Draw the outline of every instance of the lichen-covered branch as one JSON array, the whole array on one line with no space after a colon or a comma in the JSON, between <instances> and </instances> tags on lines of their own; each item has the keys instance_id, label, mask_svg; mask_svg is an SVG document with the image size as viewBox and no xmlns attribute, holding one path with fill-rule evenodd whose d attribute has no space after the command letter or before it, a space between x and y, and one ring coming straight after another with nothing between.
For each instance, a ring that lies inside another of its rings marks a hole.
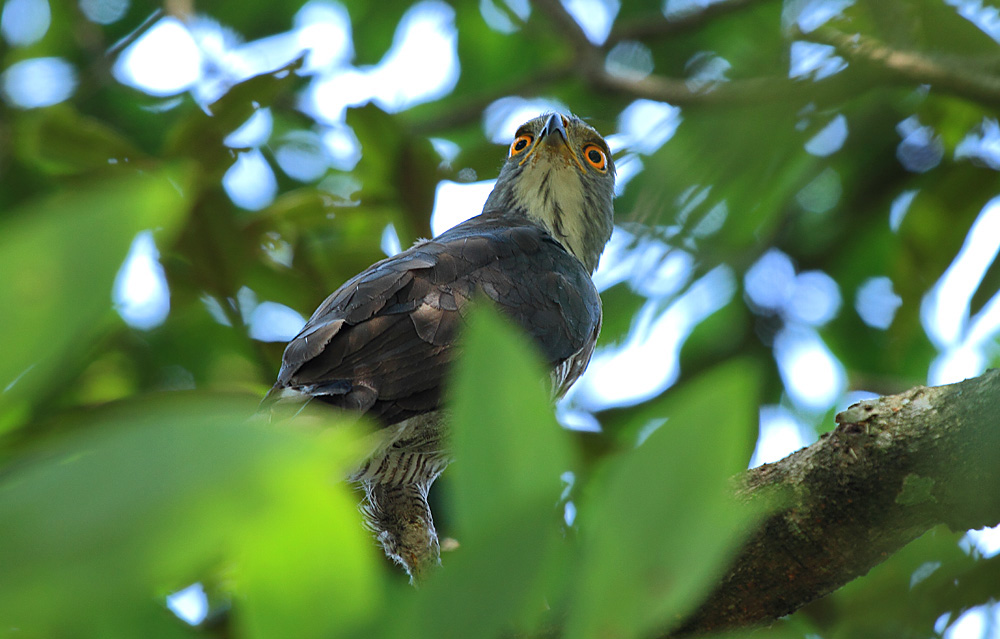
<instances>
[{"instance_id":1,"label":"lichen-covered branch","mask_svg":"<svg viewBox=\"0 0 1000 639\"><path fill-rule=\"evenodd\" d=\"M675 631L677 635L769 623L857 578L929 529L942 523L957 531L1000 523L1000 371L994 369L977 378L942 387L917 387L903 393L858 403L837 416L838 427L814 444L776 463L752 469L739 478L738 495L748 501L762 495L779 495L783 503L747 544L710 598Z\"/></svg>"}]
</instances>

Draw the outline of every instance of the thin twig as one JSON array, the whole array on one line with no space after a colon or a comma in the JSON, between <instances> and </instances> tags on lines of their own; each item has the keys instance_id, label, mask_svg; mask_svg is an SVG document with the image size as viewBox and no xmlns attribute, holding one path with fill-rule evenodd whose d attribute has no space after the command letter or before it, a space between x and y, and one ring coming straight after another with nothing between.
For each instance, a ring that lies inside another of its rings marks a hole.
<instances>
[{"instance_id":1,"label":"thin twig","mask_svg":"<svg viewBox=\"0 0 1000 639\"><path fill-rule=\"evenodd\" d=\"M434 117L418 120L414 124L414 128L424 134L429 134L460 127L478 120L489 105L501 98L513 95L523 95L541 91L549 91L552 84L560 80L573 76L575 70L572 62L565 62L540 69L532 74L502 86L461 101L447 111L435 113Z\"/></svg>"},{"instance_id":2,"label":"thin twig","mask_svg":"<svg viewBox=\"0 0 1000 639\"><path fill-rule=\"evenodd\" d=\"M555 23L559 33L563 35L573 48L578 59L596 55L600 58L600 52L590 40L574 17L567 12L559 0L534 0L533 5Z\"/></svg>"}]
</instances>

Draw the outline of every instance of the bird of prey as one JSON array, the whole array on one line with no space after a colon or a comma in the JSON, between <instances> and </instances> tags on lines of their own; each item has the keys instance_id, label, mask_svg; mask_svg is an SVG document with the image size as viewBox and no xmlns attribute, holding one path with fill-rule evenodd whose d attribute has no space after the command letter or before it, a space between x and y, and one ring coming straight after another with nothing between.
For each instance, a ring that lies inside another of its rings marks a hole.
<instances>
[{"instance_id":1,"label":"bird of prey","mask_svg":"<svg viewBox=\"0 0 1000 639\"><path fill-rule=\"evenodd\" d=\"M439 562L439 544L427 498L429 488L450 461L442 389L448 369L457 356L463 316L476 301L486 298L531 336L551 370L553 397L560 397L582 373L590 360L601 324L601 301L590 277L612 232L615 169L607 143L592 127L575 117L552 113L531 119L518 129L496 183L481 213L432 239L418 241L412 248L376 263L341 286L319 306L300 333L287 345L277 380L269 395L313 399L371 417L380 428L381 446L351 477L365 488L362 512L389 557L404 567L415 582Z\"/></svg>"}]
</instances>

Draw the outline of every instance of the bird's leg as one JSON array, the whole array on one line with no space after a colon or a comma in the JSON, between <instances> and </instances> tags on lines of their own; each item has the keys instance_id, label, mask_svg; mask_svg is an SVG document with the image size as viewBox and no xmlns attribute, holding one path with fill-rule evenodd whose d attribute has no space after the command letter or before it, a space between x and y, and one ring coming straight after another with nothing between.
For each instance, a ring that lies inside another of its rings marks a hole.
<instances>
[{"instance_id":1,"label":"bird's leg","mask_svg":"<svg viewBox=\"0 0 1000 639\"><path fill-rule=\"evenodd\" d=\"M433 478L428 481L418 481L414 483L387 484L376 481L364 481L366 497L362 510L388 556L406 569L413 583L418 583L440 564L440 547L427 497Z\"/></svg>"}]
</instances>

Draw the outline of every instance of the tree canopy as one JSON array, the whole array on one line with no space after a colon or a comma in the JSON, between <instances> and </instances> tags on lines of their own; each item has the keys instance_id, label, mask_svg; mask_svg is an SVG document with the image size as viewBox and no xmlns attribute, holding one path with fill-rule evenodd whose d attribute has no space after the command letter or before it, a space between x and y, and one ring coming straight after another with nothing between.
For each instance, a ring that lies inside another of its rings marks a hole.
<instances>
[{"instance_id":1,"label":"tree canopy","mask_svg":"<svg viewBox=\"0 0 1000 639\"><path fill-rule=\"evenodd\" d=\"M654 637L686 632L751 632L760 637L977 637L999 626L997 531L966 532L1000 523L996 374L984 374L1000 354L1000 179L1000 9L976 0L680 0L284 1L130 3L126 0L5 0L0 18L0 629L24 637ZM278 370L282 348L326 294L379 258L479 211L519 122L549 110L572 111L608 137L618 169L615 232L596 275L606 317L590 371L553 411L526 339L486 308L471 317L450 389L455 462L438 483L435 508L446 544L442 570L417 590L384 559L362 526L353 487L340 480L370 445L369 426L315 407L270 422L255 411Z\"/></svg>"}]
</instances>

